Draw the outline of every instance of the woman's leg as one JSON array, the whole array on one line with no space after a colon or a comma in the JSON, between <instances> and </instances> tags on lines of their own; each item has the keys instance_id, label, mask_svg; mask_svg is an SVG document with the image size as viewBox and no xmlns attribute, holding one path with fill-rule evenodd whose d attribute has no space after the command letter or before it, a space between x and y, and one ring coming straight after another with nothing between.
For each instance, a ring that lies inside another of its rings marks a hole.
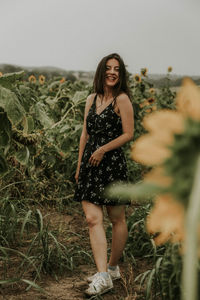
<instances>
[{"instance_id":1,"label":"woman's leg","mask_svg":"<svg viewBox=\"0 0 200 300\"><path fill-rule=\"evenodd\" d=\"M91 203L87 201L82 201L82 204L83 208L89 228L90 241L94 257L98 272L107 272L107 244L105 232L103 225L103 212L102 207Z\"/></svg>"},{"instance_id":2,"label":"woman's leg","mask_svg":"<svg viewBox=\"0 0 200 300\"><path fill-rule=\"evenodd\" d=\"M125 216L125 206L107 206L107 208L108 216L113 226L112 227L112 242L111 255L109 261L109 266L115 266L117 265L119 260L122 255L128 236L128 232L127 227Z\"/></svg>"}]
</instances>

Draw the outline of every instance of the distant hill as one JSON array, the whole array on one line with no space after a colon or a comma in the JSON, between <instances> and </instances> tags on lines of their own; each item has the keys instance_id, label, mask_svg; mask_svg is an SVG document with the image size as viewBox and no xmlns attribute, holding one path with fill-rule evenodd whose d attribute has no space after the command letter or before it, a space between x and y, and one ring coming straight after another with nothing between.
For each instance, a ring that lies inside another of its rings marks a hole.
<instances>
[{"instance_id":1,"label":"distant hill","mask_svg":"<svg viewBox=\"0 0 200 300\"><path fill-rule=\"evenodd\" d=\"M68 71L61 68L49 66L37 67L27 67L8 64L0 64L0 72L5 73L10 73L19 71L24 70L26 74L27 79L31 74L34 74L36 77L42 74L48 79L50 79L53 77L59 76L64 77L68 80L70 80L73 82L77 80L81 80L90 83L93 81L94 76L95 72L93 71L76 71L70 70ZM154 85L154 86L159 88L166 85L167 81L167 74L153 74L149 73L147 79L148 81ZM185 76L178 75L170 73L170 86L180 86L182 82L182 80ZM197 85L200 85L200 76L190 76Z\"/></svg>"},{"instance_id":2,"label":"distant hill","mask_svg":"<svg viewBox=\"0 0 200 300\"><path fill-rule=\"evenodd\" d=\"M73 82L77 80L78 79L73 73L75 72L71 71L67 71L63 69L55 67L48 66L40 67L27 67L14 65L8 64L0 64L0 72L4 73L2 74L16 72L24 70L25 71L25 75L27 78L32 74L36 76L36 77L42 74L43 75L48 79L50 79L57 76L64 77L67 79L72 81Z\"/></svg>"}]
</instances>

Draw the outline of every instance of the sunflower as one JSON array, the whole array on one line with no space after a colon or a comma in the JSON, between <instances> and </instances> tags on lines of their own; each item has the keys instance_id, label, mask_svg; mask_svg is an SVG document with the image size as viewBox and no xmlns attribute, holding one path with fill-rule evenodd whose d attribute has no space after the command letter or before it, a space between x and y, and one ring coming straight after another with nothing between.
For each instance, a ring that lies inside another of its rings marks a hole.
<instances>
[{"instance_id":1,"label":"sunflower","mask_svg":"<svg viewBox=\"0 0 200 300\"><path fill-rule=\"evenodd\" d=\"M155 93L155 89L154 88L150 88L149 91L149 93L154 94Z\"/></svg>"},{"instance_id":2,"label":"sunflower","mask_svg":"<svg viewBox=\"0 0 200 300\"><path fill-rule=\"evenodd\" d=\"M28 79L29 82L32 83L36 83L36 77L34 75L30 75Z\"/></svg>"},{"instance_id":3,"label":"sunflower","mask_svg":"<svg viewBox=\"0 0 200 300\"><path fill-rule=\"evenodd\" d=\"M193 180L193 172L195 161L199 150L200 108L200 92L197 86L189 78L185 78L183 84L176 97L176 111L168 110L157 111L144 117L143 124L148 133L138 138L132 147L132 158L137 161L145 165L153 167L151 171L144 176L144 184L151 183L160 187L165 187L165 189L160 191L156 199L154 207L151 212L147 221L147 228L150 233L155 233L159 232L159 234L155 239L156 244L160 244L169 240L174 241L183 241L184 237L184 213L187 206ZM185 152L187 153L188 164L185 156ZM188 180L184 185L179 183Z\"/></svg>"},{"instance_id":4,"label":"sunflower","mask_svg":"<svg viewBox=\"0 0 200 300\"><path fill-rule=\"evenodd\" d=\"M150 104L154 103L155 102L155 98L151 97L150 96L147 100L149 103Z\"/></svg>"},{"instance_id":5,"label":"sunflower","mask_svg":"<svg viewBox=\"0 0 200 300\"><path fill-rule=\"evenodd\" d=\"M149 106L150 104L146 99L142 101L142 102L138 105L142 108L146 106Z\"/></svg>"},{"instance_id":6,"label":"sunflower","mask_svg":"<svg viewBox=\"0 0 200 300\"><path fill-rule=\"evenodd\" d=\"M42 86L45 82L45 76L44 75L40 75L39 78L39 82Z\"/></svg>"},{"instance_id":7,"label":"sunflower","mask_svg":"<svg viewBox=\"0 0 200 300\"><path fill-rule=\"evenodd\" d=\"M172 72L173 68L170 66L169 65L168 70L169 73Z\"/></svg>"},{"instance_id":8,"label":"sunflower","mask_svg":"<svg viewBox=\"0 0 200 300\"><path fill-rule=\"evenodd\" d=\"M2 71L1 73L0 71L0 77L4 76L3 75Z\"/></svg>"},{"instance_id":9,"label":"sunflower","mask_svg":"<svg viewBox=\"0 0 200 300\"><path fill-rule=\"evenodd\" d=\"M136 74L134 77L134 81L138 82L137 83L141 82L141 78L139 74Z\"/></svg>"},{"instance_id":10,"label":"sunflower","mask_svg":"<svg viewBox=\"0 0 200 300\"><path fill-rule=\"evenodd\" d=\"M141 74L142 76L146 76L147 74L148 69L146 68L142 68L141 70Z\"/></svg>"}]
</instances>

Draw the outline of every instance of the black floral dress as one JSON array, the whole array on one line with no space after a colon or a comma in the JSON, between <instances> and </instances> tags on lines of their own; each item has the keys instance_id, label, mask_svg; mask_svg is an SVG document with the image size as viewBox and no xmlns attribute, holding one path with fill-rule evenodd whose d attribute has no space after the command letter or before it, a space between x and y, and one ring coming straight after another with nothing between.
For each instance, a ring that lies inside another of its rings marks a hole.
<instances>
[{"instance_id":1,"label":"black floral dress","mask_svg":"<svg viewBox=\"0 0 200 300\"><path fill-rule=\"evenodd\" d=\"M85 200L98 205L119 205L119 199L110 199L104 194L105 187L112 183L122 181L127 181L127 168L124 154L121 148L118 148L105 153L102 160L98 166L91 166L89 163L89 159L94 151L103 145L108 143L122 134L122 124L121 119L115 112L113 108L115 103L115 100L111 103L99 114L96 113L96 101L97 95L96 95L87 117L86 121L87 131L89 135L82 158L79 175L78 183L75 190L74 200L79 202ZM124 202L122 204L128 204L130 203Z\"/></svg>"}]
</instances>

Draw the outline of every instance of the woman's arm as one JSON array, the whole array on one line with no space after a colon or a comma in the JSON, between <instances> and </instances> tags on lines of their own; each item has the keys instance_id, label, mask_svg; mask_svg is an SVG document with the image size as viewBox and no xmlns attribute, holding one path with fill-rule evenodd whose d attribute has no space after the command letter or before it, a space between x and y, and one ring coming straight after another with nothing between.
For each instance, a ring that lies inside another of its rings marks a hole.
<instances>
[{"instance_id":1,"label":"woman's arm","mask_svg":"<svg viewBox=\"0 0 200 300\"><path fill-rule=\"evenodd\" d=\"M82 157L85 147L86 143L88 139L88 135L86 125L86 119L90 108L93 102L95 94L90 94L92 95L89 95L86 101L84 116L84 120L83 127L80 139L79 148L78 160L76 172L75 177L77 183L78 181L78 179L80 167Z\"/></svg>"},{"instance_id":2,"label":"woman's arm","mask_svg":"<svg viewBox=\"0 0 200 300\"><path fill-rule=\"evenodd\" d=\"M133 107L128 96L125 94L121 94L121 95L117 97L117 104L122 122L122 126L123 132L120 136L106 144L102 146L93 153L89 160L90 163L95 166L99 166L98 165L102 159L104 154L109 151L113 150L123 145L127 142L131 140L133 138L134 124L134 120Z\"/></svg>"},{"instance_id":3,"label":"woman's arm","mask_svg":"<svg viewBox=\"0 0 200 300\"><path fill-rule=\"evenodd\" d=\"M130 101L130 100L126 94L121 94L117 99L117 104L122 122L122 126L123 132L120 136L108 143L102 146L101 148L106 152L110 151L119 147L123 145L127 142L131 140L132 140L133 136L134 128L134 122L133 107Z\"/></svg>"}]
</instances>

